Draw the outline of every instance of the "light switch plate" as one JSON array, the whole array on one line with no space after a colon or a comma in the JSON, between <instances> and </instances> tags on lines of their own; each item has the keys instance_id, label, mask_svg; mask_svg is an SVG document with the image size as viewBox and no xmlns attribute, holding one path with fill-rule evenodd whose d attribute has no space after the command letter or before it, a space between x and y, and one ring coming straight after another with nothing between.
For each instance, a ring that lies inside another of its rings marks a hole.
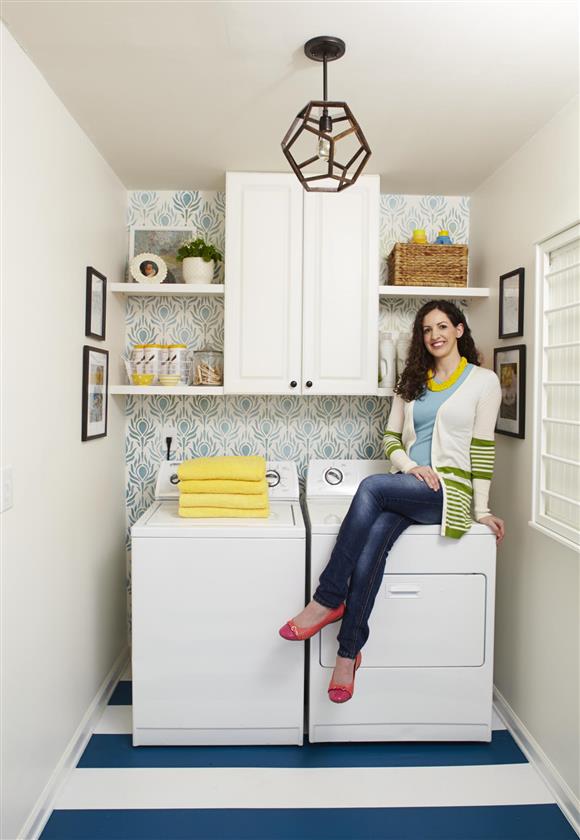
<instances>
[{"instance_id":1,"label":"light switch plate","mask_svg":"<svg viewBox=\"0 0 580 840\"><path fill-rule=\"evenodd\" d=\"M1 469L0 496L0 513L7 510L13 506L13 482L12 467L8 466Z\"/></svg>"}]
</instances>

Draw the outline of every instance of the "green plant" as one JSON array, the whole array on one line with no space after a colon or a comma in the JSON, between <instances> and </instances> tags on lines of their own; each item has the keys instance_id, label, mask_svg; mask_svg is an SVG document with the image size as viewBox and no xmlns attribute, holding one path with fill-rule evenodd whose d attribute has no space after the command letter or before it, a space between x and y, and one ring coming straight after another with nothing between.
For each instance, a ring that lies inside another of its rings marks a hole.
<instances>
[{"instance_id":1,"label":"green plant","mask_svg":"<svg viewBox=\"0 0 580 840\"><path fill-rule=\"evenodd\" d=\"M217 250L214 246L206 242L201 236L197 238L185 243L179 248L177 255L177 260L181 262L184 259L190 257L200 257L206 262L213 260L217 262L223 260L223 256L221 252Z\"/></svg>"}]
</instances>

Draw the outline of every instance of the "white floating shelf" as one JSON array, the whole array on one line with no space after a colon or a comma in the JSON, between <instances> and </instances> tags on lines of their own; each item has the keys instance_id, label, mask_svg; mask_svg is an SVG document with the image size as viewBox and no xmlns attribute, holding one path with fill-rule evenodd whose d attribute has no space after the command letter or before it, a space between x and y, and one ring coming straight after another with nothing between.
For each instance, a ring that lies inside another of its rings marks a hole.
<instances>
[{"instance_id":1,"label":"white floating shelf","mask_svg":"<svg viewBox=\"0 0 580 840\"><path fill-rule=\"evenodd\" d=\"M379 387L376 392L377 396L379 396L390 397L394 395L394 392L392 388L383 388Z\"/></svg>"},{"instance_id":2,"label":"white floating shelf","mask_svg":"<svg viewBox=\"0 0 580 840\"><path fill-rule=\"evenodd\" d=\"M177 296L222 295L224 292L224 284L164 284L118 283L111 283L110 288L113 293L122 294L133 296Z\"/></svg>"},{"instance_id":3,"label":"white floating shelf","mask_svg":"<svg viewBox=\"0 0 580 840\"><path fill-rule=\"evenodd\" d=\"M176 387L154 386L116 385L109 388L110 394L139 395L159 396L158 395L181 396L214 395L224 395L224 386L180 386Z\"/></svg>"},{"instance_id":4,"label":"white floating shelf","mask_svg":"<svg viewBox=\"0 0 580 840\"><path fill-rule=\"evenodd\" d=\"M405 286L383 285L379 287L379 296L385 296L400 297L409 296L413 297L454 298L488 298L490 294L490 289L486 287L452 287L430 286Z\"/></svg>"}]
</instances>

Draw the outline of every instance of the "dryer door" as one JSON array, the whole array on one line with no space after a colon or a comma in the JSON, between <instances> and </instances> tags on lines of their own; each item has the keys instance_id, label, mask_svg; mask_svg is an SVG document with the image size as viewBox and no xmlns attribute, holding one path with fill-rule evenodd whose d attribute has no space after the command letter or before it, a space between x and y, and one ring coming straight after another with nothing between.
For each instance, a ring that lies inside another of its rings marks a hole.
<instances>
[{"instance_id":1,"label":"dryer door","mask_svg":"<svg viewBox=\"0 0 580 840\"><path fill-rule=\"evenodd\" d=\"M482 574L385 574L369 621L370 636L363 653L363 667L415 668L420 667L479 667L485 662L485 628L486 576ZM327 626L321 633L320 662L323 667L334 667L337 647L336 639L338 624Z\"/></svg>"}]
</instances>

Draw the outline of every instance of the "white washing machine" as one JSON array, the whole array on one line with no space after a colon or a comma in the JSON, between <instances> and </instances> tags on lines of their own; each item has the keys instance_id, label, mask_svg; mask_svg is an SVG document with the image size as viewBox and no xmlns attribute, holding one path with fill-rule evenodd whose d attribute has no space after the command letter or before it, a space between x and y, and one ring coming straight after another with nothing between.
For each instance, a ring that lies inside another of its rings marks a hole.
<instances>
[{"instance_id":1,"label":"white washing machine","mask_svg":"<svg viewBox=\"0 0 580 840\"><path fill-rule=\"evenodd\" d=\"M303 744L305 645L290 645L279 638L280 616L291 616L305 597L305 527L299 503L299 488L296 467L292 462L267 462L270 514L268 518L219 518L189 519L178 517L178 489L171 482L178 462L164 462L159 473L155 502L132 528L132 633L133 745L192 745Z\"/></svg>"},{"instance_id":2,"label":"white washing machine","mask_svg":"<svg viewBox=\"0 0 580 840\"><path fill-rule=\"evenodd\" d=\"M469 532L457 540L440 536L440 525L412 525L399 537L388 556L385 572L369 623L371 636L362 651L362 665L357 674L353 699L343 704L334 704L328 700L327 690L336 658L338 624L330 625L310 641L309 674L309 741L491 741L496 541L490 528L475 522ZM329 559L343 518L363 477L389 470L388 461L312 460L307 473L307 538L309 542L311 594L317 588L318 578Z\"/></svg>"}]
</instances>

